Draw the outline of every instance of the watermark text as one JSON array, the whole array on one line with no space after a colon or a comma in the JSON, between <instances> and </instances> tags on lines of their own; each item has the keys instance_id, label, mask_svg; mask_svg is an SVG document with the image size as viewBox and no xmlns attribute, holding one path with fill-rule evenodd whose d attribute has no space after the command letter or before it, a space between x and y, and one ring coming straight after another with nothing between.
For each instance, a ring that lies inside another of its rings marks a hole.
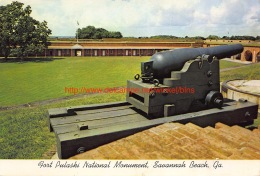
<instances>
[{"instance_id":1,"label":"watermark text","mask_svg":"<svg viewBox=\"0 0 260 176\"><path fill-rule=\"evenodd\" d=\"M97 88L79 87L64 87L64 92L68 94L82 94L87 93L87 94L106 93L137 93L135 94L142 93L149 93L154 92L160 94L194 94L195 92L195 88L183 86L178 86L176 87L169 87L171 88L165 87L144 88L128 88L124 87L114 88Z\"/></svg>"}]
</instances>

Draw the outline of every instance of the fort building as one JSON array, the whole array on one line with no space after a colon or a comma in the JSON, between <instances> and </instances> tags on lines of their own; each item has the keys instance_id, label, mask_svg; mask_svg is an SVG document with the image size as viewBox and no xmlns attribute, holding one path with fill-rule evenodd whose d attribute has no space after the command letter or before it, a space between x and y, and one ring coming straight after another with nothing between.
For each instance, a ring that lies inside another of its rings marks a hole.
<instances>
[{"instance_id":1,"label":"fort building","mask_svg":"<svg viewBox=\"0 0 260 176\"><path fill-rule=\"evenodd\" d=\"M41 54L47 57L65 57L76 56L81 57L88 56L92 57L99 56L151 56L155 53L165 50L169 50L181 48L200 47L207 47L228 44L240 43L244 46L244 50L241 54L231 57L232 59L244 61L249 61L255 63L260 61L260 45L258 44L253 45L251 41L232 41L230 40L226 41L222 40L220 41L216 41L192 42L187 42L163 41L148 41L150 40L143 41L133 40L135 41L111 40L104 40L98 41L86 40L78 41L51 41L51 45Z\"/></svg>"},{"instance_id":2,"label":"fort building","mask_svg":"<svg viewBox=\"0 0 260 176\"><path fill-rule=\"evenodd\" d=\"M36 57L91 57L114 56L151 56L157 52L168 50L172 50L182 48L212 47L213 46L240 43L245 47L242 53L231 57L231 59L243 61L248 61L254 63L260 62L260 42L251 41L245 40L240 41L238 40L212 40L190 41L181 41L169 39L156 40L150 39L144 39L146 40L138 39L129 40L125 39L113 39L91 40L81 40L77 41L74 39L59 39L57 38L51 41L50 40L50 45L41 54L37 54ZM31 57L35 57L32 54Z\"/></svg>"},{"instance_id":3,"label":"fort building","mask_svg":"<svg viewBox=\"0 0 260 176\"><path fill-rule=\"evenodd\" d=\"M204 44L192 42L128 42L124 41L118 42L71 42L63 41L65 42L59 42L53 41L45 52L45 56L150 56L159 51L168 50L177 48L200 47Z\"/></svg>"}]
</instances>

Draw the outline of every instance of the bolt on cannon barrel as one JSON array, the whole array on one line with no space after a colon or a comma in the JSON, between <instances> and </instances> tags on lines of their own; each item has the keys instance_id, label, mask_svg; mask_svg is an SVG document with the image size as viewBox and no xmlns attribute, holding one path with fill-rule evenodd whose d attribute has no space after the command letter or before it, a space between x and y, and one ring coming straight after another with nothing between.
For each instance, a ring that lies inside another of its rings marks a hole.
<instances>
[{"instance_id":1,"label":"bolt on cannon barrel","mask_svg":"<svg viewBox=\"0 0 260 176\"><path fill-rule=\"evenodd\" d=\"M233 56L234 55L241 53L243 50L243 46L240 44L234 44L232 45L225 45L213 47L203 48L190 48L178 49L167 51L159 52L155 54L151 57L150 61L144 62L141 63L141 67L142 79L144 82L148 82L154 79L161 79L165 78L170 77L171 71L177 71L181 70L186 62L190 60L194 60L200 56L206 55L210 58L216 57L217 59L221 59Z\"/></svg>"}]
</instances>

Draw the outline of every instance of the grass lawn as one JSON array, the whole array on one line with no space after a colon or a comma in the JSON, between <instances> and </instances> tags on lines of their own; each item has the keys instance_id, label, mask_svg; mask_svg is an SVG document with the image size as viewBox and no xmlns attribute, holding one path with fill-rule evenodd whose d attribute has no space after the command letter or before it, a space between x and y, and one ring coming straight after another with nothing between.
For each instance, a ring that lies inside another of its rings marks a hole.
<instances>
[{"instance_id":1,"label":"grass lawn","mask_svg":"<svg viewBox=\"0 0 260 176\"><path fill-rule=\"evenodd\" d=\"M6 63L0 63L0 106L6 106L15 105L61 97L72 95L71 93L65 92L65 88L80 88L84 87L89 88L102 88L122 86L126 86L126 80L132 79L136 73L140 73L140 62L149 60L149 57L70 57L57 59L52 61L40 62ZM226 61L220 61L220 68L224 68L240 66L242 64Z\"/></svg>"},{"instance_id":2,"label":"grass lawn","mask_svg":"<svg viewBox=\"0 0 260 176\"><path fill-rule=\"evenodd\" d=\"M148 60L150 57L70 57L63 59L58 59L46 62L35 62L13 63L0 63L0 93L0 107L27 103L36 101L72 95L65 91L66 87L80 88L84 87L89 88L101 88L121 86L126 86L126 79L132 79L136 73L140 73L140 62Z\"/></svg>"},{"instance_id":3,"label":"grass lawn","mask_svg":"<svg viewBox=\"0 0 260 176\"><path fill-rule=\"evenodd\" d=\"M232 62L224 60L220 60L220 69L230 68L233 67L237 67L245 65L240 63L234 62Z\"/></svg>"},{"instance_id":4,"label":"grass lawn","mask_svg":"<svg viewBox=\"0 0 260 176\"><path fill-rule=\"evenodd\" d=\"M140 73L140 62L148 60L150 57L96 57L94 58L71 58L57 59L53 61L45 62L7 63L0 63L0 94L0 106L14 105L19 104L70 95L64 92L64 87L95 87L100 88L120 86L126 86L126 79L133 79L134 74ZM65 100L59 103L55 103L47 105L35 107L22 108L11 110L0 111L0 159L34 159L47 158L42 155L51 148L56 145L54 134L49 132L47 124L47 109L52 108L87 104L111 102L116 101L121 101L125 100L125 94L97 94L71 100ZM221 80L234 79L260 79L260 64L227 71L221 73ZM236 63L226 63L229 61L221 61L221 68L240 66Z\"/></svg>"},{"instance_id":5,"label":"grass lawn","mask_svg":"<svg viewBox=\"0 0 260 176\"><path fill-rule=\"evenodd\" d=\"M47 151L55 147L56 147L56 139L53 132L49 132L47 121L47 109L61 107L73 106L87 104L101 103L117 101L121 101L125 100L125 95L121 94L100 94L96 95L90 95L84 98L75 99L49 105L27 108L22 108L11 110L0 111L0 159L41 159L43 158L48 159L48 156L43 156Z\"/></svg>"},{"instance_id":6,"label":"grass lawn","mask_svg":"<svg viewBox=\"0 0 260 176\"><path fill-rule=\"evenodd\" d=\"M223 81L235 79L245 79L252 80L250 79L260 80L260 64L254 64L254 65L238 68L236 69L223 72L220 73L220 80Z\"/></svg>"}]
</instances>

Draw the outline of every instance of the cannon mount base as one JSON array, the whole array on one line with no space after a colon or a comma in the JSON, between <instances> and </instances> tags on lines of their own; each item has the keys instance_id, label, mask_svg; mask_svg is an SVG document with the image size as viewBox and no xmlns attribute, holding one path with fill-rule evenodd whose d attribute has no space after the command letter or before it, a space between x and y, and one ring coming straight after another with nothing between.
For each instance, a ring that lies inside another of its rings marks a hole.
<instances>
[{"instance_id":1,"label":"cannon mount base","mask_svg":"<svg viewBox=\"0 0 260 176\"><path fill-rule=\"evenodd\" d=\"M228 99L224 99L224 103L222 109L215 108L189 113L166 117L163 117L155 119L150 119L145 116L147 115L127 102L121 102L72 107L51 109L48 110L49 117L48 119L50 131L55 133L57 144L58 157L61 159L65 159L100 146L131 135L136 133L164 123L175 122L185 124L190 122L202 127L213 126L218 122L220 122L231 126L239 124L247 125L253 122L257 117L258 105L247 101L243 99L236 101Z\"/></svg>"}]
</instances>

